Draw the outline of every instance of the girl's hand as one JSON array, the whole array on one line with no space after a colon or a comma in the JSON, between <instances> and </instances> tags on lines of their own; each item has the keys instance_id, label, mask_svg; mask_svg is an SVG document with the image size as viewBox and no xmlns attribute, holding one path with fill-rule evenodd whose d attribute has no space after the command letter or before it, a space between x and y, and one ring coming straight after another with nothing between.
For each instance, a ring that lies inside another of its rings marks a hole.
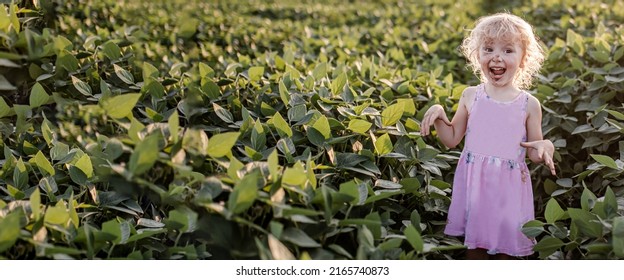
<instances>
[{"instance_id":1,"label":"girl's hand","mask_svg":"<svg viewBox=\"0 0 624 280\"><path fill-rule=\"evenodd\" d=\"M430 134L430 128L438 118L439 119L442 120L446 125L451 126L451 123L446 115L442 106L437 104L430 107L426 112L423 117L421 124L421 135L426 136Z\"/></svg>"},{"instance_id":2,"label":"girl's hand","mask_svg":"<svg viewBox=\"0 0 624 280\"><path fill-rule=\"evenodd\" d=\"M553 157L554 151L554 147L553 143L549 140L537 140L539 141L523 142L520 143L521 146L527 148L532 148L536 150L538 158L543 161L545 165L549 167L552 175L556 175L555 165L554 164Z\"/></svg>"}]
</instances>

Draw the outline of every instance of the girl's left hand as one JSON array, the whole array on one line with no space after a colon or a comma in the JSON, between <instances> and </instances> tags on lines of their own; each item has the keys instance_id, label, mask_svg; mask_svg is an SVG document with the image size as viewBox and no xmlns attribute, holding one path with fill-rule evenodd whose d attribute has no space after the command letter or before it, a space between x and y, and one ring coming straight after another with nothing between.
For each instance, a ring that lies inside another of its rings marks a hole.
<instances>
[{"instance_id":1,"label":"girl's left hand","mask_svg":"<svg viewBox=\"0 0 624 280\"><path fill-rule=\"evenodd\" d=\"M544 164L549 167L552 175L556 175L556 172L553 158L554 152L554 147L553 143L549 140L540 140L536 141L526 142L521 142L520 145L526 148L532 148L536 150L538 155L539 159L543 160Z\"/></svg>"}]
</instances>

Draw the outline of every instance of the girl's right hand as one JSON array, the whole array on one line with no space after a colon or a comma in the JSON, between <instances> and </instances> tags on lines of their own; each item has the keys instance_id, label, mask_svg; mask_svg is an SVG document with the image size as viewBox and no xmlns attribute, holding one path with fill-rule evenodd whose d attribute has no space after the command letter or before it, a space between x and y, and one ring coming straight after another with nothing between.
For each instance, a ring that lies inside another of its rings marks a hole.
<instances>
[{"instance_id":1,"label":"girl's right hand","mask_svg":"<svg viewBox=\"0 0 624 280\"><path fill-rule=\"evenodd\" d=\"M437 104L430 107L424 114L423 119L421 123L421 135L426 136L430 134L430 128L438 118L439 119L442 120L446 125L451 126L451 123L446 115L442 106Z\"/></svg>"}]
</instances>

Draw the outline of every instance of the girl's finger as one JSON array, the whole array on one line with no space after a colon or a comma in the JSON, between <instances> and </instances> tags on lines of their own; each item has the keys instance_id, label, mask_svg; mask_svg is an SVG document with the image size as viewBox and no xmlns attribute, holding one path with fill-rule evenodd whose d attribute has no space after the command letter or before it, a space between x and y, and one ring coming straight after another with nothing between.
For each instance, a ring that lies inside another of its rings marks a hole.
<instances>
[{"instance_id":1,"label":"girl's finger","mask_svg":"<svg viewBox=\"0 0 624 280\"><path fill-rule=\"evenodd\" d=\"M545 156L545 163L549 168L551 172L552 175L556 175L556 171L555 167L554 162L551 157L550 154L547 153Z\"/></svg>"},{"instance_id":2,"label":"girl's finger","mask_svg":"<svg viewBox=\"0 0 624 280\"><path fill-rule=\"evenodd\" d=\"M540 147L538 149L537 147L538 157L540 159L544 159L544 149Z\"/></svg>"}]
</instances>

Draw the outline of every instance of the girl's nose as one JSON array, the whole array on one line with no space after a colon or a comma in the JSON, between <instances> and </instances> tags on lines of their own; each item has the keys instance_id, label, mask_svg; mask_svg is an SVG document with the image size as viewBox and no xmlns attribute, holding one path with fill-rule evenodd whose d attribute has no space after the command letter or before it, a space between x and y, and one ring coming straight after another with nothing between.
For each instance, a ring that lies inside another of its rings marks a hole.
<instances>
[{"instance_id":1,"label":"girl's nose","mask_svg":"<svg viewBox=\"0 0 624 280\"><path fill-rule=\"evenodd\" d=\"M498 62L502 61L501 56L498 54L496 54L493 60L497 62Z\"/></svg>"}]
</instances>

